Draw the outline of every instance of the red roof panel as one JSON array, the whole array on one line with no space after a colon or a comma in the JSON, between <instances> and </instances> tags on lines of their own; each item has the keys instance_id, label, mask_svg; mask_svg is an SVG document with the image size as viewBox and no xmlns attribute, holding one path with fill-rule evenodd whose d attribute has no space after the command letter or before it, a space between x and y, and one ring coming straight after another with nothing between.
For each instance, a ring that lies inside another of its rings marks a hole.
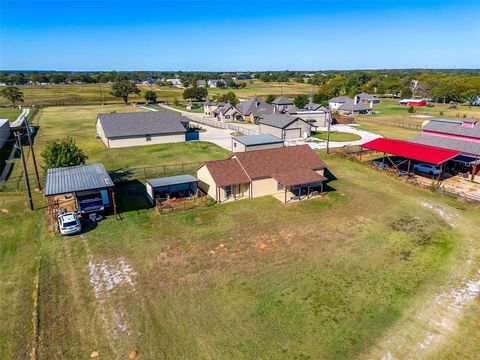
<instances>
[{"instance_id":1,"label":"red roof panel","mask_svg":"<svg viewBox=\"0 0 480 360\"><path fill-rule=\"evenodd\" d=\"M443 163L461 154L460 152L452 150L431 146L414 143L406 141L383 138L379 138L361 145L362 148L399 156L414 160L436 165Z\"/></svg>"}]
</instances>

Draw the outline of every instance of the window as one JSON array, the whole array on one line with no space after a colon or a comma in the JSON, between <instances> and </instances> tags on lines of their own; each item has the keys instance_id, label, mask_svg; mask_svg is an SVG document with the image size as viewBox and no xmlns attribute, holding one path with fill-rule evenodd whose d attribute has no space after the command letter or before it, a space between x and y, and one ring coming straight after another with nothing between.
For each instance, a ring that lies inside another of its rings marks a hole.
<instances>
[{"instance_id":1,"label":"window","mask_svg":"<svg viewBox=\"0 0 480 360\"><path fill-rule=\"evenodd\" d=\"M234 189L235 191L235 186L229 185L230 186L225 186L224 190L225 192L225 198L230 198L232 196Z\"/></svg>"},{"instance_id":2,"label":"window","mask_svg":"<svg viewBox=\"0 0 480 360\"><path fill-rule=\"evenodd\" d=\"M151 135L147 134L146 137L146 141L151 141Z\"/></svg>"},{"instance_id":3,"label":"window","mask_svg":"<svg viewBox=\"0 0 480 360\"><path fill-rule=\"evenodd\" d=\"M230 119L230 115L225 115L225 119Z\"/></svg>"},{"instance_id":4,"label":"window","mask_svg":"<svg viewBox=\"0 0 480 360\"><path fill-rule=\"evenodd\" d=\"M280 190L278 191L283 190L285 189L285 188L281 183L277 182L277 190Z\"/></svg>"},{"instance_id":5,"label":"window","mask_svg":"<svg viewBox=\"0 0 480 360\"><path fill-rule=\"evenodd\" d=\"M237 143L235 141L233 144L234 149L235 148L237 147Z\"/></svg>"}]
</instances>

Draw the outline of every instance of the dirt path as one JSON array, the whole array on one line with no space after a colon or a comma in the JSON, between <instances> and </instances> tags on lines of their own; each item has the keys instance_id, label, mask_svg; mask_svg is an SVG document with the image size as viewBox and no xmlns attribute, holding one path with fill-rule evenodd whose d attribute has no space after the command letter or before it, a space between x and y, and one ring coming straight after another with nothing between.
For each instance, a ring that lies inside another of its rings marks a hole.
<instances>
[{"instance_id":1,"label":"dirt path","mask_svg":"<svg viewBox=\"0 0 480 360\"><path fill-rule=\"evenodd\" d=\"M457 266L441 287L434 292L419 298L396 325L381 338L376 346L362 358L367 359L380 359L384 360L405 359L424 359L436 353L450 336L456 331L465 309L480 293L480 248L477 235L470 230L468 223L459 211L451 207L422 199L420 205L431 210L440 218L462 234L467 239L467 251L468 257L463 261L464 266Z\"/></svg>"}]
</instances>

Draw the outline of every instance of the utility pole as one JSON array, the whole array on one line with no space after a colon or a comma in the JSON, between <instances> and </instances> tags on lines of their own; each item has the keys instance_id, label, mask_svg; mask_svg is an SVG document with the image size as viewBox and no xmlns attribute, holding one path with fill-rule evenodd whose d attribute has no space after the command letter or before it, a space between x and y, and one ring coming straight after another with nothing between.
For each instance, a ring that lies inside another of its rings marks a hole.
<instances>
[{"instance_id":1,"label":"utility pole","mask_svg":"<svg viewBox=\"0 0 480 360\"><path fill-rule=\"evenodd\" d=\"M31 192L29 181L27 167L26 169L26 164L22 147L21 140L20 136L18 132L14 132L17 140L17 146L19 147L21 156L23 170L27 193L27 198L29 202L29 206L32 211L34 210L33 202Z\"/></svg>"},{"instance_id":2,"label":"utility pole","mask_svg":"<svg viewBox=\"0 0 480 360\"><path fill-rule=\"evenodd\" d=\"M327 145L326 150L327 154L330 154L329 148L330 136L331 118L331 114L329 111L329 115L327 117L327 123L328 121L327 130Z\"/></svg>"},{"instance_id":3,"label":"utility pole","mask_svg":"<svg viewBox=\"0 0 480 360\"><path fill-rule=\"evenodd\" d=\"M30 149L32 156L34 167L36 177L36 181L38 190L42 191L42 187L40 179L37 165L35 156L34 149L30 132L30 129L27 116L25 116L25 123Z\"/></svg>"}]
</instances>

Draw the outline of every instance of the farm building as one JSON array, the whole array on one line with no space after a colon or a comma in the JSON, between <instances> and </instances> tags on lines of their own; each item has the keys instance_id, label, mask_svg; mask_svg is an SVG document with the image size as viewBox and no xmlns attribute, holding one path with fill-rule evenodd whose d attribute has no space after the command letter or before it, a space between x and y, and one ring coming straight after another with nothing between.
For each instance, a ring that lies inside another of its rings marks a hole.
<instances>
[{"instance_id":1,"label":"farm building","mask_svg":"<svg viewBox=\"0 0 480 360\"><path fill-rule=\"evenodd\" d=\"M111 208L115 211L114 184L112 180L102 164L96 164L47 169L46 182L43 196L47 197L50 218L56 219L56 208L63 208L67 211L78 211L82 214L101 212Z\"/></svg>"},{"instance_id":2,"label":"farm building","mask_svg":"<svg viewBox=\"0 0 480 360\"><path fill-rule=\"evenodd\" d=\"M3 148L3 147L10 136L10 124L8 120L9 119L0 119L0 149Z\"/></svg>"},{"instance_id":3,"label":"farm building","mask_svg":"<svg viewBox=\"0 0 480 360\"><path fill-rule=\"evenodd\" d=\"M257 135L235 136L232 137L232 152L241 152L257 150L261 150L275 148L284 147L284 141L278 138L271 135L265 134L259 134Z\"/></svg>"},{"instance_id":4,"label":"farm building","mask_svg":"<svg viewBox=\"0 0 480 360\"><path fill-rule=\"evenodd\" d=\"M96 127L97 133L107 148L114 148L171 143L185 142L189 119L179 115L172 111L149 111L147 112L98 114Z\"/></svg>"},{"instance_id":5,"label":"farm building","mask_svg":"<svg viewBox=\"0 0 480 360\"><path fill-rule=\"evenodd\" d=\"M437 177L440 181L445 172L445 164L453 159L454 162L456 158L462 154L459 151L451 150L433 146L425 145L407 141L383 138L379 138L359 146L362 148L383 153L382 168L392 168L400 173L410 174L412 171L412 163L418 162L433 165L439 168L440 172ZM392 155L400 159L391 159ZM406 164L405 171L401 171L404 166Z\"/></svg>"},{"instance_id":6,"label":"farm building","mask_svg":"<svg viewBox=\"0 0 480 360\"><path fill-rule=\"evenodd\" d=\"M148 198L151 204L153 205L156 199L186 198L196 197L197 193L199 180L193 176L188 174L186 175L182 175L152 179L146 180L146 189Z\"/></svg>"},{"instance_id":7,"label":"farm building","mask_svg":"<svg viewBox=\"0 0 480 360\"><path fill-rule=\"evenodd\" d=\"M311 133L311 126L309 123L298 116L283 114L271 114L269 115L264 115L260 120L260 124L259 129L261 134L268 134L283 140L288 139L308 138Z\"/></svg>"},{"instance_id":8,"label":"farm building","mask_svg":"<svg viewBox=\"0 0 480 360\"><path fill-rule=\"evenodd\" d=\"M324 172L326 165L308 145L285 147L273 149L239 152L224 160L208 161L197 170L197 177L200 181L199 187L218 202L222 202L244 198L253 198L268 195L272 195L285 203L294 200L299 200L320 194L323 190Z\"/></svg>"},{"instance_id":9,"label":"farm building","mask_svg":"<svg viewBox=\"0 0 480 360\"><path fill-rule=\"evenodd\" d=\"M424 122L421 133L411 139L412 142L425 145L434 146L455 151L459 151L462 155L462 162L471 168L469 170L473 180L480 170L480 129L477 125L477 120L465 119L461 121L444 119L432 119Z\"/></svg>"},{"instance_id":10,"label":"farm building","mask_svg":"<svg viewBox=\"0 0 480 360\"><path fill-rule=\"evenodd\" d=\"M404 105L418 107L422 107L427 105L427 101L424 99L403 99L399 101L399 104Z\"/></svg>"}]
</instances>

